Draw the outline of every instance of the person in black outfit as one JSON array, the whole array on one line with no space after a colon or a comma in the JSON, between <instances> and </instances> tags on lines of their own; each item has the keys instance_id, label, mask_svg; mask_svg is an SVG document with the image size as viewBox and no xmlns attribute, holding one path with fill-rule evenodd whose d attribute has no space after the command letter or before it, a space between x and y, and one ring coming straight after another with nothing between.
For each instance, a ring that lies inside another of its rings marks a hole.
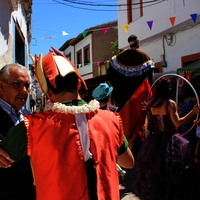
<instances>
[{"instance_id":1,"label":"person in black outfit","mask_svg":"<svg viewBox=\"0 0 200 200\"><path fill-rule=\"evenodd\" d=\"M9 64L1 68L0 73L0 140L4 138L7 132L13 127L24 119L23 117L21 108L23 107L28 97L30 81L30 77L27 72L25 68L21 65L17 64ZM35 192L31 167L30 164L29 157L27 156L17 162L12 164L10 162L10 167L6 168L4 164L8 164L9 160L7 160L8 155L0 148L0 200L13 200L17 199L24 200L34 200ZM9 142L13 143L16 141L11 141Z\"/></svg>"},{"instance_id":2,"label":"person in black outfit","mask_svg":"<svg viewBox=\"0 0 200 200\"><path fill-rule=\"evenodd\" d=\"M113 87L113 89L112 96L116 104L119 108L119 112L123 107L146 78L148 78L149 83L151 84L153 80L153 73L154 63L151 59L148 54L143 51L139 49L139 39L136 35L133 35L129 36L128 41L130 48L123 51L117 55L113 56L113 57L110 61L110 63L106 79Z\"/></svg>"},{"instance_id":3,"label":"person in black outfit","mask_svg":"<svg viewBox=\"0 0 200 200\"><path fill-rule=\"evenodd\" d=\"M31 113L33 113L35 109L36 102L32 97L30 100L30 107Z\"/></svg>"}]
</instances>

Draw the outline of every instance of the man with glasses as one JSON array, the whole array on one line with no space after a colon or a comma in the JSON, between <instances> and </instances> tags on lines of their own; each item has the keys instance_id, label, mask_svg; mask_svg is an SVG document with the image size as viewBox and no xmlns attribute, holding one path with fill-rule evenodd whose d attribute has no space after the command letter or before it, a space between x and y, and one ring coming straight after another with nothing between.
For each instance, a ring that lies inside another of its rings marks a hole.
<instances>
[{"instance_id":1,"label":"man with glasses","mask_svg":"<svg viewBox=\"0 0 200 200\"><path fill-rule=\"evenodd\" d=\"M8 64L1 68L0 73L0 141L5 137L7 132L13 127L25 119L22 113L22 109L27 99L29 92L30 81L30 77L25 67L19 64ZM28 155L21 160L19 162L13 163L11 167L7 168L3 168L8 162L7 158L6 160L7 153L0 149L0 200L12 200L16 199L25 200L34 200L34 191L33 180L29 158ZM9 141L11 144L15 142L14 140Z\"/></svg>"}]
</instances>

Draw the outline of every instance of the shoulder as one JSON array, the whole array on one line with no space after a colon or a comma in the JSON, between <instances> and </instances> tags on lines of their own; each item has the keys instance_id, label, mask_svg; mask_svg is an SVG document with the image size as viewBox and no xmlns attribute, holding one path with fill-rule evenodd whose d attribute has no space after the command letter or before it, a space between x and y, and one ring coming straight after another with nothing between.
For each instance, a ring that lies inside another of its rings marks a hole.
<instances>
[{"instance_id":1,"label":"shoulder","mask_svg":"<svg viewBox=\"0 0 200 200\"><path fill-rule=\"evenodd\" d=\"M172 106L176 105L176 102L174 100L170 99L168 101L170 106Z\"/></svg>"},{"instance_id":2,"label":"shoulder","mask_svg":"<svg viewBox=\"0 0 200 200\"><path fill-rule=\"evenodd\" d=\"M139 54L144 55L148 57L149 57L147 53L140 49L136 49L135 51Z\"/></svg>"},{"instance_id":3,"label":"shoulder","mask_svg":"<svg viewBox=\"0 0 200 200\"><path fill-rule=\"evenodd\" d=\"M113 112L116 112L118 108L116 106L109 104L107 104L107 110L109 110Z\"/></svg>"},{"instance_id":4,"label":"shoulder","mask_svg":"<svg viewBox=\"0 0 200 200\"><path fill-rule=\"evenodd\" d=\"M175 111L177 106L176 102L174 100L170 99L169 102L169 106L168 104L169 109Z\"/></svg>"},{"instance_id":5,"label":"shoulder","mask_svg":"<svg viewBox=\"0 0 200 200\"><path fill-rule=\"evenodd\" d=\"M100 109L96 112L95 116L96 116L94 120L96 119L97 121L101 119L106 123L118 123L120 121L120 117L118 113L115 113L109 110L102 110Z\"/></svg>"}]
</instances>

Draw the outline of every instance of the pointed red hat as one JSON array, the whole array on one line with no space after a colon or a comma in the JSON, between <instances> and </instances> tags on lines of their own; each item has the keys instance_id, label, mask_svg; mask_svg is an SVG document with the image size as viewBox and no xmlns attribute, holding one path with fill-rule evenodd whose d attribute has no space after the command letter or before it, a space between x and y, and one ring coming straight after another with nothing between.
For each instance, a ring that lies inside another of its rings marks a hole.
<instances>
[{"instance_id":1,"label":"pointed red hat","mask_svg":"<svg viewBox=\"0 0 200 200\"><path fill-rule=\"evenodd\" d=\"M32 59L34 64L35 64L35 73L38 81L44 93L45 93L49 90L48 89L46 80L47 78L54 88L56 88L55 78L59 75L63 77L70 73L74 72L81 81L82 85L83 88L87 90L87 87L85 82L82 78L78 71L73 64L68 58L54 48L52 46L53 51L51 51L42 58L42 54L39 55L39 57L35 56L35 58L31 56Z\"/></svg>"}]
</instances>

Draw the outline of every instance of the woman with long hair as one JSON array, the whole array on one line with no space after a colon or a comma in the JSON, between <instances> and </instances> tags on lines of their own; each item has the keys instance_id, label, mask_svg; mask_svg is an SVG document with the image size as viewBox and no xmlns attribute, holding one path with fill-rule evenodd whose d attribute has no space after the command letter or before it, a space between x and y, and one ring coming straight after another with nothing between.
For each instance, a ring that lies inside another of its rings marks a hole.
<instances>
[{"instance_id":1,"label":"woman with long hair","mask_svg":"<svg viewBox=\"0 0 200 200\"><path fill-rule=\"evenodd\" d=\"M192 116L198 113L200 108L196 104L191 111L184 117L180 118L177 111L177 106L175 101L171 99L172 89L171 80L167 78L160 78L153 87L153 93L152 97L146 105L146 109L147 113L149 134L146 140L141 147L136 160L136 170L138 175L133 188L133 192L143 200L198 200L200 194L198 190L199 185L198 180L200 180L192 160L189 147L187 140L177 134L177 129L184 124L188 122Z\"/></svg>"}]
</instances>

